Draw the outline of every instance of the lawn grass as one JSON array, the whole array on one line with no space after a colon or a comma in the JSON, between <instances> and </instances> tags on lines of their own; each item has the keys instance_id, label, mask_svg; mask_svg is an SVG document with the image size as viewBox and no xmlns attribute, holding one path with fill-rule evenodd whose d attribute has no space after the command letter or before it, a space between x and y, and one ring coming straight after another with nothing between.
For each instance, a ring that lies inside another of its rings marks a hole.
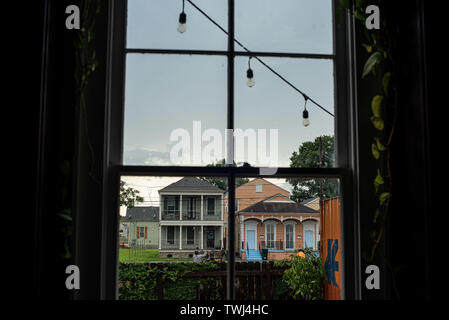
<instances>
[{"instance_id":1,"label":"lawn grass","mask_svg":"<svg viewBox=\"0 0 449 320\"><path fill-rule=\"evenodd\" d=\"M119 262L141 262L164 261L169 261L188 262L188 261L192 262L194 260L191 258L160 258L158 255L158 249L146 249L132 250L125 248L120 248L119 255Z\"/></svg>"}]
</instances>

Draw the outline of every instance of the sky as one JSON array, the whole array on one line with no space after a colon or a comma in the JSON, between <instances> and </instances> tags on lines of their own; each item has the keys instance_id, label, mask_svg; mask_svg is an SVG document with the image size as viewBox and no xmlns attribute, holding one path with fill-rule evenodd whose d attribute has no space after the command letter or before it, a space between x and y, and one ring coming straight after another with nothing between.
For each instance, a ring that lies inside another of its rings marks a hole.
<instances>
[{"instance_id":1,"label":"sky","mask_svg":"<svg viewBox=\"0 0 449 320\"><path fill-rule=\"evenodd\" d=\"M152 54L126 54L125 93L124 164L157 165L171 165L169 153L175 142L169 140L172 130L182 128L192 132L193 121L201 121L201 129L215 128L223 133L226 126L227 92L227 61L225 56L171 55ZM304 103L302 96L283 82L254 59L250 60L256 84L252 89L246 86L246 71L248 67L248 57L236 57L235 62L235 128L248 129L278 129L278 167L288 167L291 154L304 142L313 140L320 135L334 135L334 118L310 103L307 106L311 125L307 127L302 126L302 114ZM235 37L248 48L255 51L309 53L332 53L332 0L237 0L235 7ZM182 0L129 0L127 35L127 48L222 50L226 50L228 37L186 1L187 31L184 35L177 32L178 18L182 8ZM334 87L333 64L332 60L285 58L262 58L265 62L304 92L333 113L334 107ZM195 0L192 1L227 30L227 0ZM261 165L257 158L253 165ZM192 165L206 165L194 161Z\"/></svg>"}]
</instances>

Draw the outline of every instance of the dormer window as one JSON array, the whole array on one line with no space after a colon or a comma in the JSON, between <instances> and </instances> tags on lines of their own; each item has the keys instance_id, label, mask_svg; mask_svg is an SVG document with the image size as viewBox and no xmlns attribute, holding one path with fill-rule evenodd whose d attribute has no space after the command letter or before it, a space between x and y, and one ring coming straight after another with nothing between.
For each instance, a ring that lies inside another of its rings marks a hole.
<instances>
[{"instance_id":1,"label":"dormer window","mask_svg":"<svg viewBox=\"0 0 449 320\"><path fill-rule=\"evenodd\" d=\"M257 193L261 193L262 191L262 184L261 183L257 183L256 186L256 191Z\"/></svg>"}]
</instances>

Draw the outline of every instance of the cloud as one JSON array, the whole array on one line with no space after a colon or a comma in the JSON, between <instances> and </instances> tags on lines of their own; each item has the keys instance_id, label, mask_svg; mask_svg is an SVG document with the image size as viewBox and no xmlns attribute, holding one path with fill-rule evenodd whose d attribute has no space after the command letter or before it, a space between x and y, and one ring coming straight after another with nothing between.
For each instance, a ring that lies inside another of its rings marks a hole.
<instances>
[{"instance_id":1,"label":"cloud","mask_svg":"<svg viewBox=\"0 0 449 320\"><path fill-rule=\"evenodd\" d=\"M142 148L138 148L126 149L125 147L124 156L124 164L127 165L172 165L170 158L170 153L168 152L155 151Z\"/></svg>"}]
</instances>

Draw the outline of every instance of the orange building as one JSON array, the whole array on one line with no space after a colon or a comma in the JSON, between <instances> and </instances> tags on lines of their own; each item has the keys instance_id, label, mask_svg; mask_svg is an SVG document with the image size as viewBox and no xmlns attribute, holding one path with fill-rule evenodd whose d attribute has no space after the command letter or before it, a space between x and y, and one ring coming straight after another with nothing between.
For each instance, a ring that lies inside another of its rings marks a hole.
<instances>
[{"instance_id":1,"label":"orange building","mask_svg":"<svg viewBox=\"0 0 449 320\"><path fill-rule=\"evenodd\" d=\"M290 199L290 192L264 179L258 178L238 187L235 191L236 203L236 248L240 253L242 259L249 260L262 260L262 251L267 252L267 260L276 260L287 258L298 249L310 246L314 251L318 250L320 212L312 208L298 203ZM225 200L225 221L227 221L227 209Z\"/></svg>"}]
</instances>

